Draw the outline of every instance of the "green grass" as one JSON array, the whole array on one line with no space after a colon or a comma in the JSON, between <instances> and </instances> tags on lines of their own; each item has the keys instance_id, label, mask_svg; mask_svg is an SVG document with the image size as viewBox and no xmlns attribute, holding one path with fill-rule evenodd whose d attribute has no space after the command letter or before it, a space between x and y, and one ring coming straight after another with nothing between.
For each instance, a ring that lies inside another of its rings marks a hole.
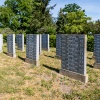
<instances>
[{"instance_id":1,"label":"green grass","mask_svg":"<svg viewBox=\"0 0 100 100\"><path fill-rule=\"evenodd\" d=\"M3 51L6 53L0 53L0 100L100 100L100 70L98 69L94 69L93 67L94 61L92 58L93 53L92 52L88 52L87 61L87 73L89 77L89 80L87 84L85 84L81 82L70 78L59 74L59 70L61 67L61 62L60 60L55 58L55 48L51 48L51 50L50 52L44 51L40 57L40 66L38 67L33 67L33 65L29 64L24 62L25 56L25 52L21 52L21 51L16 49L17 57L15 58L8 57L6 54L7 52L6 43L3 47Z\"/></svg>"}]
</instances>

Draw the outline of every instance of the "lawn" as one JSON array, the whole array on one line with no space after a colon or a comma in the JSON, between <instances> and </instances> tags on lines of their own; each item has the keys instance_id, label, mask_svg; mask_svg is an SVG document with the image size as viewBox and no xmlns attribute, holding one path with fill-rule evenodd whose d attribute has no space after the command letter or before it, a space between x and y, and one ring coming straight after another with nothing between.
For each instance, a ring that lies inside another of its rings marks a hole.
<instances>
[{"instance_id":1,"label":"lawn","mask_svg":"<svg viewBox=\"0 0 100 100\"><path fill-rule=\"evenodd\" d=\"M7 49L6 45L4 45L3 50L4 52L0 54L0 100L100 100L100 70L98 69L94 69L93 66L94 61L92 58L93 54L92 52L88 52L87 61L87 72L89 76L89 82L86 84L82 83L78 81L64 76L59 74L59 70L61 67L61 62L60 60L55 58L56 52L55 53L55 48L51 48L51 52L43 51L40 57L40 66L38 67L32 67L34 66L25 62L24 63L25 57L25 52L21 52L21 51L16 49L17 57L15 58L8 57L6 54L7 53Z\"/></svg>"}]
</instances>

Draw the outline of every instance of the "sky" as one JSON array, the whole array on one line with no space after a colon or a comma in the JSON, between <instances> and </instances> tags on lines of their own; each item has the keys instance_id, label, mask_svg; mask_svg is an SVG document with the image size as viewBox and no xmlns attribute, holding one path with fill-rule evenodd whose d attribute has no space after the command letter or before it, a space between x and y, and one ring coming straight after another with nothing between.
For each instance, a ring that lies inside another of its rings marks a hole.
<instances>
[{"instance_id":1,"label":"sky","mask_svg":"<svg viewBox=\"0 0 100 100\"><path fill-rule=\"evenodd\" d=\"M60 8L64 8L65 5L68 4L76 3L77 4L83 9L85 9L85 12L87 16L93 18L91 19L95 21L99 19L100 19L100 0L51 0L50 4L52 7L55 3L56 5L56 6L51 12L53 16L53 17L57 17L59 12ZM6 0L0 0L0 5L3 5L5 1Z\"/></svg>"},{"instance_id":2,"label":"sky","mask_svg":"<svg viewBox=\"0 0 100 100\"><path fill-rule=\"evenodd\" d=\"M91 19L95 21L99 19L100 19L100 0L51 0L50 6L51 5L57 4L54 10L50 12L52 13L54 17L57 17L58 13L60 9L60 8L64 8L65 5L68 4L76 3L77 4L83 9L84 9L87 16L93 18Z\"/></svg>"}]
</instances>

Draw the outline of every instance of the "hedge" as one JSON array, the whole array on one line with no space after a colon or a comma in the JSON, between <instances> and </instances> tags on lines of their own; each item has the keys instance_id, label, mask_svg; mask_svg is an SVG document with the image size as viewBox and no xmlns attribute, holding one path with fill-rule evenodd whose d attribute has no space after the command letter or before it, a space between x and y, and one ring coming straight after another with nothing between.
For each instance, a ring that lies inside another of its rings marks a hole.
<instances>
[{"instance_id":1,"label":"hedge","mask_svg":"<svg viewBox=\"0 0 100 100\"><path fill-rule=\"evenodd\" d=\"M56 47L56 35L50 35L50 47Z\"/></svg>"},{"instance_id":2,"label":"hedge","mask_svg":"<svg viewBox=\"0 0 100 100\"><path fill-rule=\"evenodd\" d=\"M92 35L88 35L87 38L87 50L93 52L94 50L94 36Z\"/></svg>"}]
</instances>

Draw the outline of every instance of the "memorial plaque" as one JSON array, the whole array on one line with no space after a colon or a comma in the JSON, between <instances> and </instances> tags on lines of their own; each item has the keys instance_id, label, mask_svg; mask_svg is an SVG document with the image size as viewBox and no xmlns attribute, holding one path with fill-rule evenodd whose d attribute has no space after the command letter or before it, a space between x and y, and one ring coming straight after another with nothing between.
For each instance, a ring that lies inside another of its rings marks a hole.
<instances>
[{"instance_id":1,"label":"memorial plaque","mask_svg":"<svg viewBox=\"0 0 100 100\"><path fill-rule=\"evenodd\" d=\"M86 53L87 47L86 49L87 45L86 36L84 35L68 35L70 34L66 35L68 34L64 35L64 33L61 38L62 47L61 48L61 54L62 52L61 57L61 67L62 65L60 73L61 72L62 74L65 73L70 77L80 80L84 82L87 82L86 67ZM77 77L74 76L77 75ZM69 74L67 73L70 72Z\"/></svg>"},{"instance_id":2,"label":"memorial plaque","mask_svg":"<svg viewBox=\"0 0 100 100\"><path fill-rule=\"evenodd\" d=\"M25 61L33 64L37 66L39 66L39 35L35 34L27 34L26 39L26 60Z\"/></svg>"},{"instance_id":3,"label":"memorial plaque","mask_svg":"<svg viewBox=\"0 0 100 100\"><path fill-rule=\"evenodd\" d=\"M56 56L57 58L61 58L61 34L57 34L56 37Z\"/></svg>"},{"instance_id":4,"label":"memorial plaque","mask_svg":"<svg viewBox=\"0 0 100 100\"><path fill-rule=\"evenodd\" d=\"M95 59L94 69L95 68L99 68L100 70L100 34L95 34L94 37L94 55L93 55Z\"/></svg>"},{"instance_id":5,"label":"memorial plaque","mask_svg":"<svg viewBox=\"0 0 100 100\"><path fill-rule=\"evenodd\" d=\"M25 51L24 50L24 34L17 34L16 37L16 42L19 50Z\"/></svg>"},{"instance_id":6,"label":"memorial plaque","mask_svg":"<svg viewBox=\"0 0 100 100\"><path fill-rule=\"evenodd\" d=\"M16 57L15 48L15 34L9 34L7 37L7 44L8 56L15 57Z\"/></svg>"},{"instance_id":7,"label":"memorial plaque","mask_svg":"<svg viewBox=\"0 0 100 100\"><path fill-rule=\"evenodd\" d=\"M4 35L0 34L0 54L2 52L3 40L2 36Z\"/></svg>"},{"instance_id":8,"label":"memorial plaque","mask_svg":"<svg viewBox=\"0 0 100 100\"><path fill-rule=\"evenodd\" d=\"M45 50L50 51L49 44L49 34L42 34L42 49Z\"/></svg>"}]
</instances>

